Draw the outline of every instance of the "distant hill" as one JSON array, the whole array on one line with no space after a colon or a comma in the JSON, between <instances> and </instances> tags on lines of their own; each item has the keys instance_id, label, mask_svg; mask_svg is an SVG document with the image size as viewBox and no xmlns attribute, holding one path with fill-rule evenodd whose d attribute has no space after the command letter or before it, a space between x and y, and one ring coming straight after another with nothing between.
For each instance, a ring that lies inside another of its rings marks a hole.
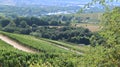
<instances>
[{"instance_id":1,"label":"distant hill","mask_svg":"<svg viewBox=\"0 0 120 67\"><path fill-rule=\"evenodd\" d=\"M56 6L54 5L60 6L73 5L84 4L88 2L89 1L91 0L0 0L0 4L3 5L8 5L19 6L32 5L43 5Z\"/></svg>"},{"instance_id":2,"label":"distant hill","mask_svg":"<svg viewBox=\"0 0 120 67\"><path fill-rule=\"evenodd\" d=\"M47 15L60 14L69 14L78 12L79 13L80 8L84 6L86 4L92 0L0 0L0 14L5 14L9 15L14 14L28 16L30 15L31 16ZM88 8L84 10L84 13L99 13L104 12L104 8L97 4L95 5L93 5ZM119 5L119 3L114 3L117 5ZM110 7L113 8L113 7L114 6Z\"/></svg>"},{"instance_id":3,"label":"distant hill","mask_svg":"<svg viewBox=\"0 0 120 67\"><path fill-rule=\"evenodd\" d=\"M41 5L54 6L82 6L92 1L93 0L0 0L0 5L6 5L19 6L33 5L39 5L37 6ZM120 4L120 3L116 2L113 4L118 5Z\"/></svg>"}]
</instances>

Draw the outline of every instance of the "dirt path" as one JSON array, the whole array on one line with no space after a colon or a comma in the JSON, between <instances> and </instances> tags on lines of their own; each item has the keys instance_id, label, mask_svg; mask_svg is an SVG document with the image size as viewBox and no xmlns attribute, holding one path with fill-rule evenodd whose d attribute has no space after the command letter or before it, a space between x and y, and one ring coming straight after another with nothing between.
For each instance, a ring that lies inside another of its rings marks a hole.
<instances>
[{"instance_id":1,"label":"dirt path","mask_svg":"<svg viewBox=\"0 0 120 67\"><path fill-rule=\"evenodd\" d=\"M53 45L66 50L79 54L83 55L83 53L76 50L71 49L67 47L61 45L61 44L50 41L47 41L48 42L52 44ZM41 40L45 41L47 40L42 39Z\"/></svg>"},{"instance_id":2,"label":"dirt path","mask_svg":"<svg viewBox=\"0 0 120 67\"><path fill-rule=\"evenodd\" d=\"M13 40L9 38L8 37L1 34L0 35L0 39L12 46L17 49L30 53L36 53L38 52L32 49L22 45L23 44L20 44Z\"/></svg>"},{"instance_id":3,"label":"dirt path","mask_svg":"<svg viewBox=\"0 0 120 67\"><path fill-rule=\"evenodd\" d=\"M68 50L75 53L83 55L83 53L81 52L70 49L69 48L58 45L54 45L56 46L66 50Z\"/></svg>"},{"instance_id":4,"label":"dirt path","mask_svg":"<svg viewBox=\"0 0 120 67\"><path fill-rule=\"evenodd\" d=\"M17 49L20 50L30 53L38 53L38 52L28 47L21 45L23 44L18 43L15 41L4 35L0 34L0 39L12 46ZM59 45L55 43L49 42L52 44L55 46L56 46L63 49L68 50L72 52L74 52L78 54L84 54L78 51L73 50L63 46Z\"/></svg>"}]
</instances>

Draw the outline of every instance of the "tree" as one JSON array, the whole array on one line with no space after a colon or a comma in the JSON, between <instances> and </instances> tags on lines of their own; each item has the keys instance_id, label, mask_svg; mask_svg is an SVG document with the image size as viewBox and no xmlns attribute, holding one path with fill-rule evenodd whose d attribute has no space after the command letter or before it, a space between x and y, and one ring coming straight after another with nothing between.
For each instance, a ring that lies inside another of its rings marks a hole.
<instances>
[{"instance_id":1,"label":"tree","mask_svg":"<svg viewBox=\"0 0 120 67\"><path fill-rule=\"evenodd\" d=\"M14 32L16 29L16 24L15 23L11 21L7 26L3 28L4 31L9 32Z\"/></svg>"},{"instance_id":2,"label":"tree","mask_svg":"<svg viewBox=\"0 0 120 67\"><path fill-rule=\"evenodd\" d=\"M11 21L12 20L6 19L2 19L0 22L1 26L4 27L8 25Z\"/></svg>"},{"instance_id":3,"label":"tree","mask_svg":"<svg viewBox=\"0 0 120 67\"><path fill-rule=\"evenodd\" d=\"M21 28L20 31L21 34L28 34L29 35L32 31L31 27L27 25L26 28Z\"/></svg>"},{"instance_id":4,"label":"tree","mask_svg":"<svg viewBox=\"0 0 120 67\"><path fill-rule=\"evenodd\" d=\"M26 28L27 25L26 20L25 22L24 20L20 22L20 27L25 28Z\"/></svg>"},{"instance_id":5,"label":"tree","mask_svg":"<svg viewBox=\"0 0 120 67\"><path fill-rule=\"evenodd\" d=\"M102 20L103 24L102 22L103 28L103 29L101 33L100 33L102 37L106 40L106 44L107 46L111 46L112 47L116 45L120 45L120 18L119 20L120 16L120 7L117 7L113 9L112 12L108 12L103 15L103 22Z\"/></svg>"},{"instance_id":6,"label":"tree","mask_svg":"<svg viewBox=\"0 0 120 67\"><path fill-rule=\"evenodd\" d=\"M120 53L120 49L119 51L120 47L120 18L119 20L120 16L120 7L117 7L115 8L111 11L106 11L103 15L101 24L103 28L102 29L99 33L98 31L98 33L100 37L100 38L99 40L99 36L97 39L95 36L95 39L92 36L93 40L98 40L97 41L97 42L100 41L105 42L103 43L98 43L98 46L95 46L94 48L90 49L90 52L82 59L86 60L84 62L85 64L84 65L92 67L96 66L103 67L119 67L120 65L120 57L119 59ZM118 1L116 0L92 0L98 2L106 6L107 8L106 4L106 1ZM104 39L102 40L104 41L100 40L102 37ZM100 45L105 45L103 46L99 46Z\"/></svg>"},{"instance_id":7,"label":"tree","mask_svg":"<svg viewBox=\"0 0 120 67\"><path fill-rule=\"evenodd\" d=\"M35 24L33 24L32 27L32 31L35 32L36 31L38 26Z\"/></svg>"},{"instance_id":8,"label":"tree","mask_svg":"<svg viewBox=\"0 0 120 67\"><path fill-rule=\"evenodd\" d=\"M59 22L54 20L51 20L50 23L50 25L56 26L59 25Z\"/></svg>"}]
</instances>

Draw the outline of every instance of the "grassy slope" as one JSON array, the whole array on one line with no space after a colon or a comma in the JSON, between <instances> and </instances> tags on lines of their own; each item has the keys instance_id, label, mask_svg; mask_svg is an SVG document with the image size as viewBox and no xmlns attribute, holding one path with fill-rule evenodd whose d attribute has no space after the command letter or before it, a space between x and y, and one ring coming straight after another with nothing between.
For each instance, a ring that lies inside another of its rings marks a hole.
<instances>
[{"instance_id":1,"label":"grassy slope","mask_svg":"<svg viewBox=\"0 0 120 67\"><path fill-rule=\"evenodd\" d=\"M19 66L15 64L19 64L21 66L19 67L23 67L23 65L25 65L32 64L33 66L34 67L33 62L35 62L37 66L37 62L38 63L42 64L47 63L46 66L49 62L50 63L54 66L56 67L57 66L64 67L62 66L69 67L71 66L71 64L75 66L73 67L78 67L82 66L80 65L81 61L80 63L81 60L80 60L83 56L76 54L70 53L70 52L54 46L50 44L53 44L49 42L47 42L48 40L46 39L45 41L43 40L38 39L34 37L25 35L16 34L1 32L0 33L2 33L18 41L20 41L20 43L23 43L29 46L34 47L37 49L42 49L39 47L43 47L43 51L44 50L48 52L50 53L42 53L35 55L37 54L31 54L21 51L18 50L9 45L4 42L0 40L0 61L1 59L0 63L3 65L9 64L10 65ZM63 42L53 41L55 42L60 43L67 46L69 45L70 46L69 44L61 43ZM83 50L85 50L88 48L84 47L83 46ZM54 50L56 49L56 51L53 51ZM78 46L74 47L77 48L77 47ZM62 53L57 53L60 52ZM50 40L52 41L54 40ZM53 52L51 52L52 50ZM41 65L40 67L42 67ZM48 46L50 47L47 47ZM47 49L49 50L46 50ZM66 63L68 64L65 64Z\"/></svg>"},{"instance_id":2,"label":"grassy slope","mask_svg":"<svg viewBox=\"0 0 120 67\"><path fill-rule=\"evenodd\" d=\"M73 66L74 64L74 67L79 67L79 65L78 63L79 63L82 56L80 55L75 54L59 53L60 54L56 53L48 53L32 54L21 51L18 50L14 48L8 44L7 44L4 42L0 40L0 67L53 67L51 66L56 67L71 67L71 65ZM76 64L77 64L78 64L77 66Z\"/></svg>"},{"instance_id":3,"label":"grassy slope","mask_svg":"<svg viewBox=\"0 0 120 67\"><path fill-rule=\"evenodd\" d=\"M66 47L70 49L78 51L83 52L83 53L88 52L88 48L90 47L86 46L82 46L70 44L57 41L48 39L40 38L42 40L56 44L62 46Z\"/></svg>"},{"instance_id":4,"label":"grassy slope","mask_svg":"<svg viewBox=\"0 0 120 67\"><path fill-rule=\"evenodd\" d=\"M27 46L40 50L42 52L55 52L59 53L57 52L61 53L65 52L63 53L69 53L70 51L63 49L60 48L54 45L54 44L66 47L70 49L75 50L82 52L87 52L88 51L88 47L87 46L83 46L73 45L61 42L47 39L41 38L39 39L32 36L24 35L19 34L18 36L18 34L14 34L10 33L0 32L15 40Z\"/></svg>"},{"instance_id":5,"label":"grassy slope","mask_svg":"<svg viewBox=\"0 0 120 67\"><path fill-rule=\"evenodd\" d=\"M0 41L0 50L5 50L16 51L16 49L6 43L1 40Z\"/></svg>"},{"instance_id":6,"label":"grassy slope","mask_svg":"<svg viewBox=\"0 0 120 67\"><path fill-rule=\"evenodd\" d=\"M70 53L70 51L65 50L53 45L50 43L49 42L38 39L32 36L24 35L19 34L18 36L18 34L14 34L10 33L0 32L2 33L13 39L26 46L28 46L32 48L36 49L42 52L46 52L51 53L49 52L56 53Z\"/></svg>"},{"instance_id":7,"label":"grassy slope","mask_svg":"<svg viewBox=\"0 0 120 67\"><path fill-rule=\"evenodd\" d=\"M12 46L8 44L1 40L0 41L0 53L3 52L3 53L6 52L12 52L23 53L27 53L25 52L24 52L15 48Z\"/></svg>"}]
</instances>

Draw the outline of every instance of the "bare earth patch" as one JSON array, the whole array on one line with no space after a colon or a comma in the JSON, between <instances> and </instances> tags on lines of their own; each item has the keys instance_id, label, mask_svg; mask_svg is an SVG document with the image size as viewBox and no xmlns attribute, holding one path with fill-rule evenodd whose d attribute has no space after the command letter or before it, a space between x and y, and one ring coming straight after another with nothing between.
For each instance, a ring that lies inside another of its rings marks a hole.
<instances>
[{"instance_id":1,"label":"bare earth patch","mask_svg":"<svg viewBox=\"0 0 120 67\"><path fill-rule=\"evenodd\" d=\"M100 30L102 28L98 25L90 24L76 24L71 26L80 27L88 28L90 31L95 32Z\"/></svg>"}]
</instances>

